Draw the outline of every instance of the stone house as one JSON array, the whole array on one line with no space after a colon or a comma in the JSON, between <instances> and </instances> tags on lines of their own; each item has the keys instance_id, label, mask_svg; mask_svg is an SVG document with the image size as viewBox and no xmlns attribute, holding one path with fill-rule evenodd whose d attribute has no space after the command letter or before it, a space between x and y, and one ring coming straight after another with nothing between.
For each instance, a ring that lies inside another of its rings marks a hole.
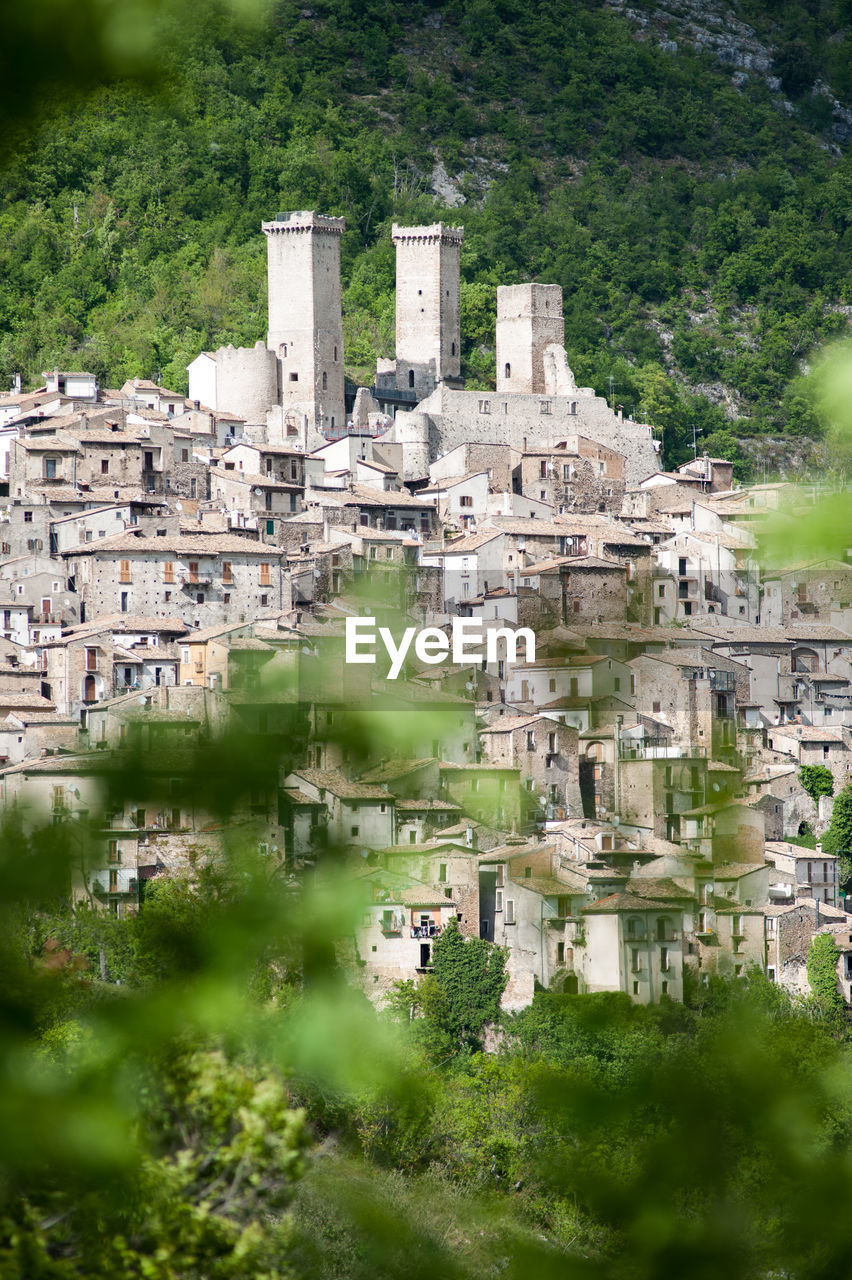
<instances>
[{"instance_id":1,"label":"stone house","mask_svg":"<svg viewBox=\"0 0 852 1280\"><path fill-rule=\"evenodd\" d=\"M434 481L417 492L422 496L436 499L441 523L465 530L488 515L488 500L490 485L488 472L484 470L455 477L447 477Z\"/></svg>"},{"instance_id":2,"label":"stone house","mask_svg":"<svg viewBox=\"0 0 852 1280\"><path fill-rule=\"evenodd\" d=\"M549 504L559 513L609 511L617 514L621 508L624 491L624 456L596 442L583 439L581 455L579 438L575 437L571 442L564 442L555 447L528 447L525 451L512 453L518 460L513 469L513 483L515 491Z\"/></svg>"},{"instance_id":3,"label":"stone house","mask_svg":"<svg viewBox=\"0 0 852 1280\"><path fill-rule=\"evenodd\" d=\"M455 539L438 547L424 547L420 554L420 566L441 568L443 572L443 596L446 609L450 609L455 603L482 596L490 588L505 585L503 566L504 554L504 538L499 530L486 530Z\"/></svg>"},{"instance_id":4,"label":"stone house","mask_svg":"<svg viewBox=\"0 0 852 1280\"><path fill-rule=\"evenodd\" d=\"M633 658L629 663L633 676L634 704L638 713L660 721L671 729L673 742L686 754L705 752L714 758L732 761L737 751L736 700L738 687L748 689L748 669L707 649L687 649L669 650Z\"/></svg>"},{"instance_id":5,"label":"stone house","mask_svg":"<svg viewBox=\"0 0 852 1280\"><path fill-rule=\"evenodd\" d=\"M769 894L773 901L780 903L797 901L803 899L838 907L843 905L839 897L837 857L822 852L821 848L811 850L782 841L767 840L765 846L766 857L773 866Z\"/></svg>"},{"instance_id":6,"label":"stone house","mask_svg":"<svg viewBox=\"0 0 852 1280\"><path fill-rule=\"evenodd\" d=\"M441 781L440 797L459 805L465 815L493 825L499 830L519 832L525 822L528 809L525 792L520 786L520 767L487 763L456 763L442 762L440 767Z\"/></svg>"},{"instance_id":7,"label":"stone house","mask_svg":"<svg viewBox=\"0 0 852 1280\"><path fill-rule=\"evenodd\" d=\"M615 560L606 560L596 556L588 555L573 557L560 557L525 566L520 572L520 585L532 589L546 605L550 614L566 625L580 625L587 621L624 620L628 615L629 595L627 566Z\"/></svg>"},{"instance_id":8,"label":"stone house","mask_svg":"<svg viewBox=\"0 0 852 1280\"><path fill-rule=\"evenodd\" d=\"M292 605L290 582L279 551L246 538L229 535L187 535L145 538L125 533L68 551L63 555L87 615L96 617L104 613L135 613L139 608L163 616L179 611L190 626L205 626L250 620L262 611L288 612Z\"/></svg>"},{"instance_id":9,"label":"stone house","mask_svg":"<svg viewBox=\"0 0 852 1280\"><path fill-rule=\"evenodd\" d=\"M520 767L521 786L527 792L527 821L538 821L579 815L582 811L580 792L577 730L542 715L535 714L527 716L506 716L497 718L481 731L480 738L485 759L491 763Z\"/></svg>"},{"instance_id":10,"label":"stone house","mask_svg":"<svg viewBox=\"0 0 852 1280\"><path fill-rule=\"evenodd\" d=\"M310 798L325 805L327 817L327 839L333 845L348 845L370 849L380 849L395 844L395 809L394 796L382 786L349 780L342 772L310 768L294 770L284 781L284 788L296 788Z\"/></svg>"},{"instance_id":11,"label":"stone house","mask_svg":"<svg viewBox=\"0 0 852 1280\"><path fill-rule=\"evenodd\" d=\"M385 997L396 982L413 979L432 968L432 949L435 940L457 913L456 903L442 893L404 873L382 867L373 867L352 873L356 888L362 891L363 911L354 935L355 957L361 971L361 981L367 995L374 999Z\"/></svg>"},{"instance_id":12,"label":"stone house","mask_svg":"<svg viewBox=\"0 0 852 1280\"><path fill-rule=\"evenodd\" d=\"M609 895L581 908L582 927L575 936L573 964L582 991L623 991L638 1004L658 1003L664 996L678 1001L683 999L684 934L688 919L684 909L689 905L689 895L684 893L682 899L656 898L628 891Z\"/></svg>"},{"instance_id":13,"label":"stone house","mask_svg":"<svg viewBox=\"0 0 852 1280\"><path fill-rule=\"evenodd\" d=\"M852 730L795 724L786 724L767 729L767 746L769 750L791 757L798 766L820 765L830 769L833 778L835 795L852 780Z\"/></svg>"},{"instance_id":14,"label":"stone house","mask_svg":"<svg viewBox=\"0 0 852 1280\"><path fill-rule=\"evenodd\" d=\"M560 864L556 847L550 843L521 841L493 848L479 856L479 901L480 937L509 948L507 968L509 979L503 998L503 1008L519 1009L531 1003L536 985L549 986L557 974L572 969L572 957L564 939L564 924L589 897L583 878Z\"/></svg>"},{"instance_id":15,"label":"stone house","mask_svg":"<svg viewBox=\"0 0 852 1280\"><path fill-rule=\"evenodd\" d=\"M817 933L830 932L838 948L838 985L846 1003L852 1005L852 934L847 916L841 911L813 901L800 900L789 903L773 902L764 908L765 926L765 961L767 978L777 983L794 996L806 996L810 994L810 987L807 977L807 958L811 942Z\"/></svg>"},{"instance_id":16,"label":"stone house","mask_svg":"<svg viewBox=\"0 0 852 1280\"><path fill-rule=\"evenodd\" d=\"M852 566L842 561L823 560L812 562L779 572L766 574L763 581L764 592L760 618L770 625L786 625L797 621L808 622L820 621L830 625L834 611L848 609L852 603Z\"/></svg>"},{"instance_id":17,"label":"stone house","mask_svg":"<svg viewBox=\"0 0 852 1280\"><path fill-rule=\"evenodd\" d=\"M662 623L705 615L730 616L752 622L760 616L761 604L752 544L749 540L728 533L685 530L655 548L656 574L653 587L654 622Z\"/></svg>"},{"instance_id":18,"label":"stone house","mask_svg":"<svg viewBox=\"0 0 852 1280\"><path fill-rule=\"evenodd\" d=\"M453 901L456 906L458 927L465 936L480 937L479 886L479 853L462 837L439 834L430 840L418 843L404 842L379 852L381 864L391 870L409 875L430 886L435 893ZM400 810L398 800L397 819L399 824Z\"/></svg>"}]
</instances>

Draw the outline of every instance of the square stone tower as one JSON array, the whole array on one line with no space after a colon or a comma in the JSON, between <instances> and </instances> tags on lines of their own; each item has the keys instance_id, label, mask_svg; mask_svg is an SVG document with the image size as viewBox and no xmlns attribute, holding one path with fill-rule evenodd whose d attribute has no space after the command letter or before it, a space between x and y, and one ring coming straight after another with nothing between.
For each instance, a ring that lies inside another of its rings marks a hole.
<instances>
[{"instance_id":1,"label":"square stone tower","mask_svg":"<svg viewBox=\"0 0 852 1280\"><path fill-rule=\"evenodd\" d=\"M441 222L427 226L403 227L393 224L392 238L396 248L396 377L398 390L414 390L418 400L430 394L439 381L460 378L460 250L465 228L446 226Z\"/></svg>"},{"instance_id":2,"label":"square stone tower","mask_svg":"<svg viewBox=\"0 0 852 1280\"><path fill-rule=\"evenodd\" d=\"M340 255L340 241L346 220L307 211L277 214L275 220L261 224L267 239L268 290L268 347L278 356L281 405L285 422L297 421L300 436L304 425L317 431L345 425Z\"/></svg>"},{"instance_id":3,"label":"square stone tower","mask_svg":"<svg viewBox=\"0 0 852 1280\"><path fill-rule=\"evenodd\" d=\"M564 348L564 324L561 286L532 283L497 287L496 357L496 392L517 392L529 394L546 394L543 352L551 344Z\"/></svg>"}]
</instances>

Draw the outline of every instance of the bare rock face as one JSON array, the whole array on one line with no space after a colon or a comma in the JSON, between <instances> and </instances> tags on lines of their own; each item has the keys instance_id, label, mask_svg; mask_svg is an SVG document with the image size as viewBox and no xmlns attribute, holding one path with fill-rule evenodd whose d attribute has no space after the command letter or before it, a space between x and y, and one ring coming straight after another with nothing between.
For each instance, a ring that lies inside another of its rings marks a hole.
<instances>
[{"instance_id":1,"label":"bare rock face","mask_svg":"<svg viewBox=\"0 0 852 1280\"><path fill-rule=\"evenodd\" d=\"M433 169L430 178L430 188L434 195L439 198L446 207L451 208L457 207L466 203L465 197L451 178L443 163L438 161Z\"/></svg>"}]
</instances>

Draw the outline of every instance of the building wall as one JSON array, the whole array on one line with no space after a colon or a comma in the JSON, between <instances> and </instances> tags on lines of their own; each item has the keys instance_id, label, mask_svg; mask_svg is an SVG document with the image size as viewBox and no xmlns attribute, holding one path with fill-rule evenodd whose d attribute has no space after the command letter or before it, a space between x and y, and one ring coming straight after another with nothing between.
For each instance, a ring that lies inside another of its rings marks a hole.
<instances>
[{"instance_id":1,"label":"building wall","mask_svg":"<svg viewBox=\"0 0 852 1280\"><path fill-rule=\"evenodd\" d=\"M341 218L332 218L310 211L289 213L278 220L261 224L267 240L269 329L266 345L278 356L281 405L286 417L288 410L304 416L315 430L345 424L344 400L343 345L340 272L340 239L346 222Z\"/></svg>"},{"instance_id":2,"label":"building wall","mask_svg":"<svg viewBox=\"0 0 852 1280\"><path fill-rule=\"evenodd\" d=\"M413 389L419 397L429 395L439 380L460 375L460 249L464 235L463 227L449 227L440 222L428 226L406 227L393 225L392 238L396 248L396 378L399 389Z\"/></svg>"},{"instance_id":3,"label":"building wall","mask_svg":"<svg viewBox=\"0 0 852 1280\"><path fill-rule=\"evenodd\" d=\"M544 352L548 345L564 346L564 322L562 310L562 288L557 285L527 283L511 286L499 286L497 290L497 323L496 327L497 393L512 392L543 395L545 391Z\"/></svg>"},{"instance_id":4,"label":"building wall","mask_svg":"<svg viewBox=\"0 0 852 1280\"><path fill-rule=\"evenodd\" d=\"M430 461L463 443L509 445L521 450L533 445L553 445L578 434L602 444L625 456L625 484L634 486L658 467L658 456L654 446L650 426L623 419L611 411L605 399L580 390L573 396L499 392L457 391L443 384L417 406L417 418L422 424L424 415L429 425ZM392 430L393 439L401 442L403 438L399 431L400 419L407 420L414 415L398 415Z\"/></svg>"},{"instance_id":5,"label":"building wall","mask_svg":"<svg viewBox=\"0 0 852 1280\"><path fill-rule=\"evenodd\" d=\"M215 354L216 368L216 400L210 407L239 415L251 423L265 423L267 411L278 402L278 360L274 350L268 349L261 341L252 348L235 348L231 345L217 349Z\"/></svg>"}]
</instances>

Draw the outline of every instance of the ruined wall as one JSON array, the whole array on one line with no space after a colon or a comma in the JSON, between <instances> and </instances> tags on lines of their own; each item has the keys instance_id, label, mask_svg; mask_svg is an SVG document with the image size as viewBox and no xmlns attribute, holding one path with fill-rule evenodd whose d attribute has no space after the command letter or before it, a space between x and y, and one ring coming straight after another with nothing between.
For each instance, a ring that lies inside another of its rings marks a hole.
<instances>
[{"instance_id":1,"label":"ruined wall","mask_svg":"<svg viewBox=\"0 0 852 1280\"><path fill-rule=\"evenodd\" d=\"M426 418L430 426L430 461L462 444L474 441L481 445L507 445L520 450L541 446L553 446L578 433L625 456L624 479L627 486L634 486L659 466L650 426L622 418L611 411L604 398L580 390L575 397L550 397L527 394L454 390L443 384L417 407L418 419ZM398 414L393 431L395 440L402 440L399 430L400 419L411 419L411 414Z\"/></svg>"},{"instance_id":2,"label":"ruined wall","mask_svg":"<svg viewBox=\"0 0 852 1280\"><path fill-rule=\"evenodd\" d=\"M562 288L557 285L527 283L511 286L498 286L497 291L497 322L496 327L497 393L514 392L544 395L546 390L544 354L548 346L564 347L564 322L562 310Z\"/></svg>"}]
</instances>

